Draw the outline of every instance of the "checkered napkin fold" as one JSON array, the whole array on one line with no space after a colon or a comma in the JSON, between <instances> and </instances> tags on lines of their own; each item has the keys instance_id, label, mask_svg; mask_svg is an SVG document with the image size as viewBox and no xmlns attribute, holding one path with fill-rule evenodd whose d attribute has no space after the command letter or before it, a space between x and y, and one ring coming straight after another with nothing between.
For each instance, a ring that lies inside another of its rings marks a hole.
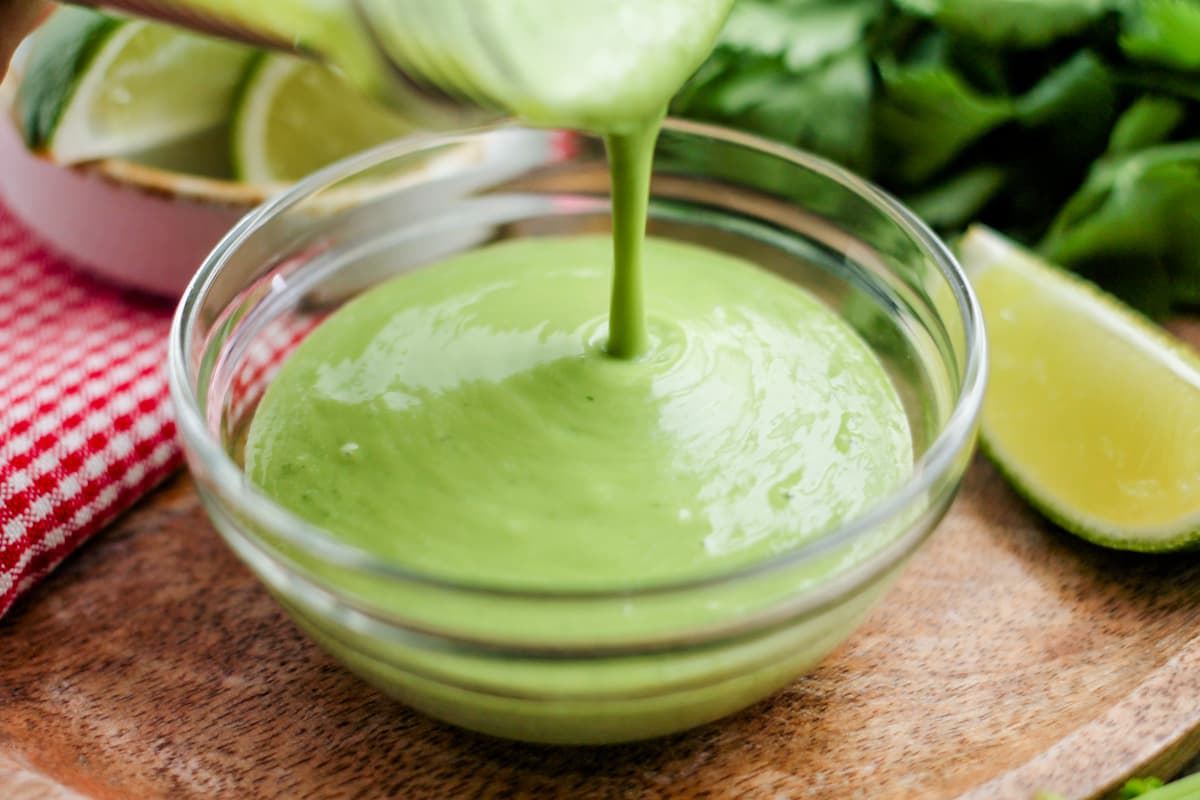
<instances>
[{"instance_id":1,"label":"checkered napkin fold","mask_svg":"<svg viewBox=\"0 0 1200 800\"><path fill-rule=\"evenodd\" d=\"M108 286L87 277L44 248L0 204L0 615L80 545L182 464L168 394L165 356L171 309L168 304Z\"/></svg>"}]
</instances>

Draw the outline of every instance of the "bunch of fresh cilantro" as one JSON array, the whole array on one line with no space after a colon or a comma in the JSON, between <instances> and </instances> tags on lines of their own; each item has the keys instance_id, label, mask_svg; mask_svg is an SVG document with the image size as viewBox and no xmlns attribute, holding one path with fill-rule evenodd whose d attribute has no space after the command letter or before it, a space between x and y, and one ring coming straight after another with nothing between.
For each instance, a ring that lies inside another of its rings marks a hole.
<instances>
[{"instance_id":1,"label":"bunch of fresh cilantro","mask_svg":"<svg viewBox=\"0 0 1200 800\"><path fill-rule=\"evenodd\" d=\"M1040 249L1049 259L1091 277L1153 315L1200 303L1200 0L739 0L714 54L675 100L672 113L739 127L825 155L873 179L901 197L930 224L947 233L978 219Z\"/></svg>"}]
</instances>

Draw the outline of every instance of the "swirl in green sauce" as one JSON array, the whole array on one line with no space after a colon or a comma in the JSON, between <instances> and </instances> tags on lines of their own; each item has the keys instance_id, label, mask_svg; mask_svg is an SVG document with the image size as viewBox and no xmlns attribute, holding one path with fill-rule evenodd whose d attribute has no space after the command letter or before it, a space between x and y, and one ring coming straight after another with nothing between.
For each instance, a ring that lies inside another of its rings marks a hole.
<instances>
[{"instance_id":1,"label":"swirl in green sauce","mask_svg":"<svg viewBox=\"0 0 1200 800\"><path fill-rule=\"evenodd\" d=\"M245 453L250 478L291 510L393 563L430 574L477 583L537 588L611 587L705 574L794 547L849 517L902 481L911 463L911 441L901 404L877 359L846 324L810 295L749 263L699 247L647 239L647 353L631 361L606 353L605 291L611 279L611 241L589 236L515 241L479 249L380 286L341 309L306 339L271 385L256 413Z\"/></svg>"}]
</instances>

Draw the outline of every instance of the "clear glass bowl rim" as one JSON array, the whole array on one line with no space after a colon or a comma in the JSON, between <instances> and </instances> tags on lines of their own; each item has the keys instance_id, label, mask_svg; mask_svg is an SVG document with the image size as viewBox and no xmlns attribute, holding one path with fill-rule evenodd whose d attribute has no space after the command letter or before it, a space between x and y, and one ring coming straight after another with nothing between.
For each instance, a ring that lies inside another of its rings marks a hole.
<instances>
[{"instance_id":1,"label":"clear glass bowl rim","mask_svg":"<svg viewBox=\"0 0 1200 800\"><path fill-rule=\"evenodd\" d=\"M308 198L360 172L427 149L463 143L501 131L526 131L543 137L550 132L505 122L448 134L420 134L388 143L332 164L302 180L246 215L233 227L206 258L184 292L173 319L168 341L168 376L178 431L190 456L200 462L220 496L263 529L310 554L339 566L383 578L474 595L539 600L593 600L617 597L632 598L698 590L708 586L752 579L802 564L862 536L900 514L951 471L962 450L972 444L986 386L988 356L982 310L967 277L946 245L902 203L870 182L825 159L760 137L718 126L671 118L664 122L664 131L752 149L823 177L858 195L887 217L926 251L951 289L962 324L965 359L961 386L949 417L929 448L916 461L907 481L860 514L815 541L749 565L703 577L601 591L524 590L460 582L421 573L388 563L290 512L251 484L206 424L188 364L193 347L192 322L203 298L232 254L265 223Z\"/></svg>"}]
</instances>

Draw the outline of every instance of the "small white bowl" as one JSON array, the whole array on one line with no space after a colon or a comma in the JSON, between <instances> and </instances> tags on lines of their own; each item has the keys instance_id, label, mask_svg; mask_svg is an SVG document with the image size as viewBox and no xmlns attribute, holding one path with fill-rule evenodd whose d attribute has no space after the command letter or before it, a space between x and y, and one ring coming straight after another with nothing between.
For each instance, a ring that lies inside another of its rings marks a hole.
<instances>
[{"instance_id":1,"label":"small white bowl","mask_svg":"<svg viewBox=\"0 0 1200 800\"><path fill-rule=\"evenodd\" d=\"M73 166L58 165L32 154L23 143L12 109L18 73L12 69L0 88L0 200L46 243L80 267L123 285L176 299L204 260L239 219L276 193L288 189L292 184L252 184L187 175L121 159L109 159ZM327 211L361 204L364 198L378 192L394 193L406 184L423 188L405 199L407 203L429 203L431 187L440 182L443 191L464 191L464 166L487 160L496 164L489 170L477 171L474 180L491 181L518 174L544 156L536 146L504 140L501 153L490 152L482 145L459 146L381 184L361 182L331 193L319 204ZM415 260L431 260L470 245L463 237L487 237L488 230L460 231L442 241L426 242L409 254ZM373 278L365 272L326 287L326 291L352 292Z\"/></svg>"},{"instance_id":2,"label":"small white bowl","mask_svg":"<svg viewBox=\"0 0 1200 800\"><path fill-rule=\"evenodd\" d=\"M0 200L46 243L81 267L120 284L171 297L179 296L206 256L239 218L266 199L276 188L179 174L115 158L73 167L58 166L27 151L11 111L16 79L12 74L0 87Z\"/></svg>"}]
</instances>

